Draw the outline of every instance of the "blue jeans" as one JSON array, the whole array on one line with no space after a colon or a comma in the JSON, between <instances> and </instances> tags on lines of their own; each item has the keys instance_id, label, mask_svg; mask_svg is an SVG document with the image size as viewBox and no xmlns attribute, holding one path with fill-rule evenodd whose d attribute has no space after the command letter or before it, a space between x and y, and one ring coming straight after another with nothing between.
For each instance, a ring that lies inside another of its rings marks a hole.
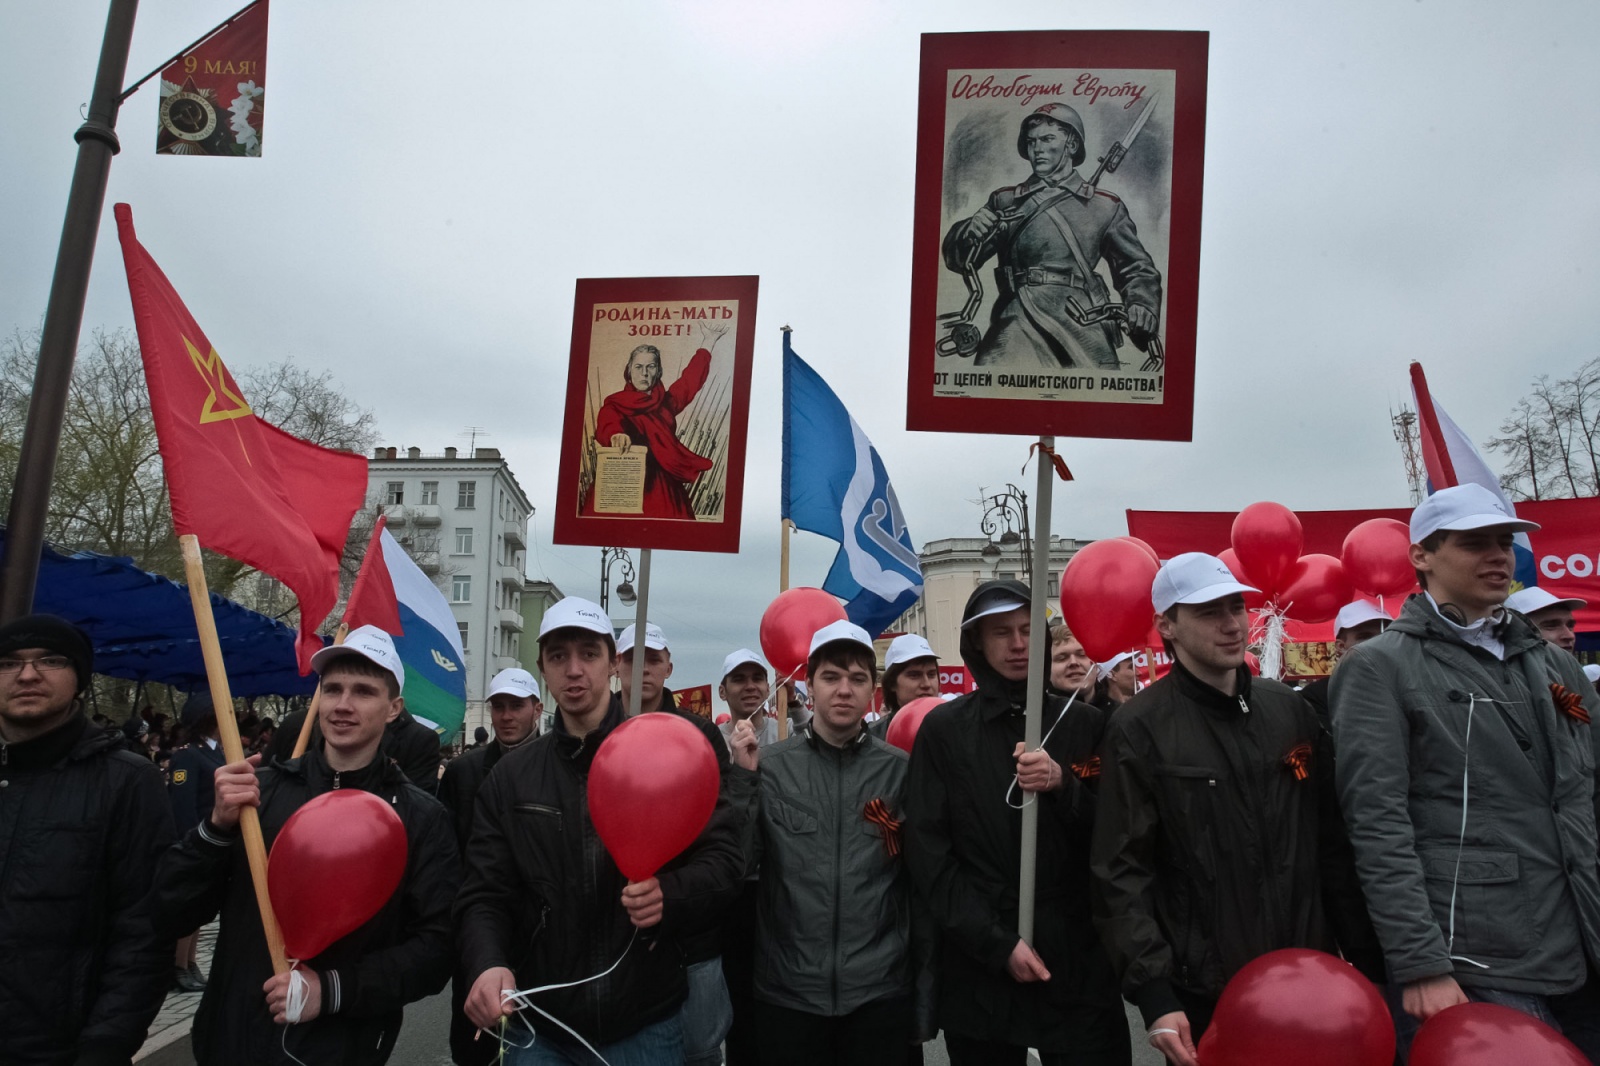
<instances>
[{"instance_id":1,"label":"blue jeans","mask_svg":"<svg viewBox=\"0 0 1600 1066\"><path fill-rule=\"evenodd\" d=\"M609 1066L679 1066L683 1061L684 1049L682 1032L678 1016L674 1015L660 1022L647 1026L627 1038L608 1044L596 1045L596 1049ZM541 1036L531 1036L532 1046L524 1048L515 1046L531 1038L525 1029L520 1035L511 1036L512 1043L507 1046L505 1062L510 1066L598 1066L597 1060L580 1044L566 1039L559 1043Z\"/></svg>"},{"instance_id":2,"label":"blue jeans","mask_svg":"<svg viewBox=\"0 0 1600 1066\"><path fill-rule=\"evenodd\" d=\"M685 1066L720 1066L723 1060L721 1046L732 1024L731 1005L720 957L689 965L687 969L688 995L678 1017L682 1027L684 1060Z\"/></svg>"}]
</instances>

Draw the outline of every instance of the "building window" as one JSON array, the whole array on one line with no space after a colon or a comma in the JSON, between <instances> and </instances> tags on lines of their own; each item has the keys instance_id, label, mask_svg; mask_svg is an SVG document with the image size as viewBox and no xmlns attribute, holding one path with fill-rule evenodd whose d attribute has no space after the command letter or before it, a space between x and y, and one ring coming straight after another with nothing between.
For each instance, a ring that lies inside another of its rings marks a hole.
<instances>
[{"instance_id":1,"label":"building window","mask_svg":"<svg viewBox=\"0 0 1600 1066\"><path fill-rule=\"evenodd\" d=\"M467 648L469 641L469 623L464 621L458 621L459 636L464 650Z\"/></svg>"},{"instance_id":2,"label":"building window","mask_svg":"<svg viewBox=\"0 0 1600 1066\"><path fill-rule=\"evenodd\" d=\"M473 529L469 527L457 527L455 531L455 554L470 555L473 550Z\"/></svg>"},{"instance_id":3,"label":"building window","mask_svg":"<svg viewBox=\"0 0 1600 1066\"><path fill-rule=\"evenodd\" d=\"M403 505L404 481L392 481L386 483L385 504L390 506Z\"/></svg>"},{"instance_id":4,"label":"building window","mask_svg":"<svg viewBox=\"0 0 1600 1066\"><path fill-rule=\"evenodd\" d=\"M470 602L471 596L471 575L460 574L452 576L452 601L458 603Z\"/></svg>"},{"instance_id":5,"label":"building window","mask_svg":"<svg viewBox=\"0 0 1600 1066\"><path fill-rule=\"evenodd\" d=\"M1060 594L1060 575L1056 573L1049 574L1048 585L1048 596L1051 598L1059 598Z\"/></svg>"},{"instance_id":6,"label":"building window","mask_svg":"<svg viewBox=\"0 0 1600 1066\"><path fill-rule=\"evenodd\" d=\"M457 509L473 509L475 505L475 495L476 485L475 481L463 481L458 483L458 496Z\"/></svg>"},{"instance_id":7,"label":"building window","mask_svg":"<svg viewBox=\"0 0 1600 1066\"><path fill-rule=\"evenodd\" d=\"M438 487L439 483L436 481L423 481L421 489L421 503L427 505L437 505L438 501Z\"/></svg>"}]
</instances>

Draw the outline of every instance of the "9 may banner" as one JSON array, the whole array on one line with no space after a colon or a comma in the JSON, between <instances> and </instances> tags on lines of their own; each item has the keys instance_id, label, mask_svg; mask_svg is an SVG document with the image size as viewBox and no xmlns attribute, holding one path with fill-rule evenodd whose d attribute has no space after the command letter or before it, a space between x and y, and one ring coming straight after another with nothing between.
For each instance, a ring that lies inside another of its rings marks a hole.
<instances>
[{"instance_id":1,"label":"9 may banner","mask_svg":"<svg viewBox=\"0 0 1600 1066\"><path fill-rule=\"evenodd\" d=\"M269 0L258 0L213 34L187 51L161 72L157 154L260 157L261 151Z\"/></svg>"},{"instance_id":2,"label":"9 may banner","mask_svg":"<svg viewBox=\"0 0 1600 1066\"><path fill-rule=\"evenodd\" d=\"M914 235L908 429L1180 440L1191 436L1208 37L1202 32L1093 31L924 35L922 49Z\"/></svg>"}]
</instances>

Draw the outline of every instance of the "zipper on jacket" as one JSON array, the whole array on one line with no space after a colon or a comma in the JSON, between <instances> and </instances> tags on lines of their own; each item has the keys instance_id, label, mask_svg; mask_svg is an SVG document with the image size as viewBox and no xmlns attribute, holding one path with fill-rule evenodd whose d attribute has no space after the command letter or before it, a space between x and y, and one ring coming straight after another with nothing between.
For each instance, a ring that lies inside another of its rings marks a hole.
<instances>
[{"instance_id":1,"label":"zipper on jacket","mask_svg":"<svg viewBox=\"0 0 1600 1066\"><path fill-rule=\"evenodd\" d=\"M1237 698L1242 711L1244 714L1248 715L1251 709L1245 697L1241 694Z\"/></svg>"},{"instance_id":2,"label":"zipper on jacket","mask_svg":"<svg viewBox=\"0 0 1600 1066\"><path fill-rule=\"evenodd\" d=\"M332 787L335 791L341 788L341 771L334 770Z\"/></svg>"}]
</instances>

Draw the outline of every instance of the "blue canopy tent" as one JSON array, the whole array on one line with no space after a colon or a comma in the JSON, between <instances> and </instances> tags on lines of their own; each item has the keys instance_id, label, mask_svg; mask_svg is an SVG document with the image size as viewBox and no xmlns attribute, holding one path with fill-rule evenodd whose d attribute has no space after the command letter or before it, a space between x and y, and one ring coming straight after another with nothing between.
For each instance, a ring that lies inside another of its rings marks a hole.
<instances>
[{"instance_id":1,"label":"blue canopy tent","mask_svg":"<svg viewBox=\"0 0 1600 1066\"><path fill-rule=\"evenodd\" d=\"M128 559L83 552L64 554L46 545L41 563L34 601L34 611L58 615L85 630L93 641L96 673L137 681L165 683L186 692L204 688L206 675L188 589L164 577L141 570ZM299 675L294 649L296 630L213 593L210 597L232 694L238 697L311 695L317 677Z\"/></svg>"}]
</instances>

